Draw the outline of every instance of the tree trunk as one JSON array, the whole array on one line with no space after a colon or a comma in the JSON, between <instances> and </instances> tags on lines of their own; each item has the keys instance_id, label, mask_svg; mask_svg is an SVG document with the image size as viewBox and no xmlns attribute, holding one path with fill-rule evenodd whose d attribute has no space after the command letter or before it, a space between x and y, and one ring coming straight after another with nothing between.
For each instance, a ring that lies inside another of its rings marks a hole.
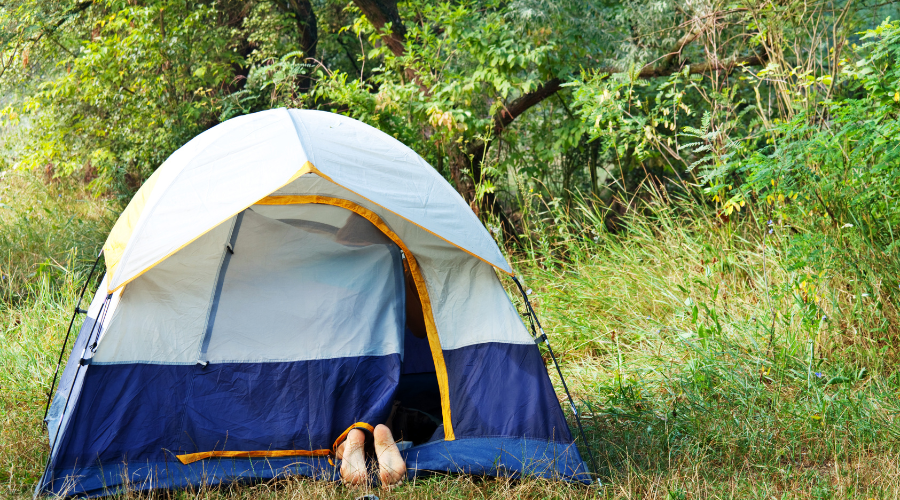
<instances>
[{"instance_id":1,"label":"tree trunk","mask_svg":"<svg viewBox=\"0 0 900 500\"><path fill-rule=\"evenodd\" d=\"M286 9L294 14L297 24L298 32L300 35L300 46L306 59L315 58L318 39L317 23L317 19L312 6L309 0L286 0ZM308 75L303 75L298 83L298 90L302 93L307 93L310 89L312 85L312 78Z\"/></svg>"},{"instance_id":2,"label":"tree trunk","mask_svg":"<svg viewBox=\"0 0 900 500\"><path fill-rule=\"evenodd\" d=\"M382 31L386 24L390 23L390 30L382 35L381 39L388 47L394 55L401 56L406 52L404 47L406 32L405 27L400 17L396 0L353 0L354 4L358 7L377 30Z\"/></svg>"}]
</instances>

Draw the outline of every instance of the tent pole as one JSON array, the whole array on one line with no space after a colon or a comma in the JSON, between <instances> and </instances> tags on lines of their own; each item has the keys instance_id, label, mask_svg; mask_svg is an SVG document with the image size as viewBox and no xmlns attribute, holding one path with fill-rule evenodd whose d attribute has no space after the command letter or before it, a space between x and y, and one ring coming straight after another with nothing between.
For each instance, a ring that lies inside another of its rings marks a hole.
<instances>
[{"instance_id":1,"label":"tent pole","mask_svg":"<svg viewBox=\"0 0 900 500\"><path fill-rule=\"evenodd\" d=\"M84 356L88 349L92 349L90 341L94 336L94 332L97 332L98 340L102 329L102 325L105 319L112 296L112 294L108 293L98 312L98 318L92 326L80 358L78 367L76 369L64 407L60 417L60 425L57 429L55 438L50 444L50 449L45 467L44 472L36 487L33 499L37 498L42 490L43 480L50 471L50 465L60 439L60 435L63 431L62 426L63 421L70 402L72 393L82 366L84 365ZM53 481L51 476L49 483L52 484Z\"/></svg>"},{"instance_id":2,"label":"tent pole","mask_svg":"<svg viewBox=\"0 0 900 500\"><path fill-rule=\"evenodd\" d=\"M91 268L90 272L81 289L78 300L74 309L59 356L45 407L45 413L42 422L42 427L46 429L46 420L53 395L61 363L74 322L78 314L87 313L87 311L80 308L87 287L90 282L96 268L103 253L102 248Z\"/></svg>"},{"instance_id":3,"label":"tent pole","mask_svg":"<svg viewBox=\"0 0 900 500\"><path fill-rule=\"evenodd\" d=\"M531 326L535 339L536 343L545 343L558 373L571 408L575 416L581 438L584 445L587 450L595 475L597 470L597 465L590 445L586 439L579 412L573 400L560 367L548 339L532 306L529 300L525 289L516 276L512 276L513 281L515 282L524 300L531 321ZM540 337L535 330L535 322L540 333ZM597 479L598 485L602 483Z\"/></svg>"},{"instance_id":4,"label":"tent pole","mask_svg":"<svg viewBox=\"0 0 900 500\"><path fill-rule=\"evenodd\" d=\"M93 338L95 330L99 334L102 330L102 325L105 320L112 294L108 293L98 312L98 318L93 325L89 334L78 365L76 369L64 407L60 417L60 425L57 429L55 438L50 444L50 448L43 474L36 487L34 494L33 499L37 499L43 489L44 479L50 471L50 465L62 432L62 423L69 405L74 387L77 381L78 375L84 363L84 356L87 350L91 348L90 341ZM49 481L52 485L52 476Z\"/></svg>"}]
</instances>

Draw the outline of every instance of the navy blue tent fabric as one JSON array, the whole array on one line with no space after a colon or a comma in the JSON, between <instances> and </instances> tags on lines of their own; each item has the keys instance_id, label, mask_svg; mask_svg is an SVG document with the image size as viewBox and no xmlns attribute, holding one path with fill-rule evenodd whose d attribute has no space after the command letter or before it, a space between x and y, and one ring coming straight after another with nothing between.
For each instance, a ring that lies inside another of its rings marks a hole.
<instances>
[{"instance_id":1,"label":"navy blue tent fabric","mask_svg":"<svg viewBox=\"0 0 900 500\"><path fill-rule=\"evenodd\" d=\"M429 342L404 331L402 352L363 350L331 357L314 356L301 361L274 361L286 347L258 341L264 332L255 326L235 327L252 312L266 317L265 304L233 321L215 323L216 315L235 312L225 305L211 309L203 351L229 339L212 333L212 325L233 327L231 340L245 338L255 348L262 344L262 355L251 359L191 363L158 361L104 361L92 358L105 312L99 305L105 297L99 294L96 317L89 315L81 330L50 411L50 423L61 423L57 440L51 430L52 458L35 492L69 496L101 496L129 489L173 488L268 479L300 474L327 480L339 480L338 469L325 457L234 458L210 457L182 465L178 455L222 451L309 451L330 449L336 438L357 421L374 425L386 423L396 402L430 416L434 426L444 422L441 393ZM449 412L455 439L445 440L442 423L429 441L433 426L414 439L418 445L403 451L410 477L435 472L465 473L515 477L526 475L590 482L536 344L528 343L481 342L441 351L448 379ZM399 340L399 330L405 324L402 263L398 248L390 247L390 265L384 274L385 284L395 280L397 294L372 297L363 292L348 294L336 324L362 325L382 338ZM295 327L313 332L304 343L295 340L293 328L278 339L308 352L329 342L359 347L336 330L324 336L304 323ZM239 281L242 259L252 260L238 252L230 266L221 265L216 300L228 294L230 282ZM393 323L360 316L353 304L374 300L384 302L383 311L399 311ZM321 292L311 278L293 297L302 300ZM310 259L308 254L289 255L294 260ZM291 280L268 269L278 280ZM264 268L265 258L251 263ZM326 314L315 308L314 318ZM309 346L310 339L324 344Z\"/></svg>"},{"instance_id":2,"label":"navy blue tent fabric","mask_svg":"<svg viewBox=\"0 0 900 500\"><path fill-rule=\"evenodd\" d=\"M427 338L420 339L414 336L407 327L404 334L404 357L401 369L401 374L435 373L435 368L434 363Z\"/></svg>"},{"instance_id":3,"label":"navy blue tent fabric","mask_svg":"<svg viewBox=\"0 0 900 500\"><path fill-rule=\"evenodd\" d=\"M183 465L171 455L158 460L129 460L127 464L119 463L60 469L53 481L43 486L44 490L69 496L94 497L113 494L127 490L171 489L240 482L256 481L298 475L333 481L339 480L339 470L323 457L254 458L243 459L217 458ZM537 440L506 438L471 438L452 441L437 440L401 452L408 465L408 479L438 472L462 473L516 478L526 475L553 479L574 480L589 484L591 480L575 445ZM81 477L76 484L71 479L76 473Z\"/></svg>"},{"instance_id":4,"label":"navy blue tent fabric","mask_svg":"<svg viewBox=\"0 0 900 500\"><path fill-rule=\"evenodd\" d=\"M541 358L538 346L530 344L483 343L452 350L444 350L444 357L447 367L454 432L459 437L498 437L535 438L551 441L571 443L572 437Z\"/></svg>"},{"instance_id":5,"label":"navy blue tent fabric","mask_svg":"<svg viewBox=\"0 0 900 500\"><path fill-rule=\"evenodd\" d=\"M390 412L399 375L399 354L379 357L344 358L283 363L231 363L203 366L132 364L90 366L72 422L63 439L54 467L87 468L104 464L171 460L176 455L210 451L293 450L329 449L338 435L355 422L384 422Z\"/></svg>"},{"instance_id":6,"label":"navy blue tent fabric","mask_svg":"<svg viewBox=\"0 0 900 500\"><path fill-rule=\"evenodd\" d=\"M574 443L538 439L518 438L480 437L478 438L458 438L453 441L436 440L407 450L403 453L411 477L430 471L509 477L535 476L553 479L573 480L591 485L591 480L586 467Z\"/></svg>"},{"instance_id":7,"label":"navy blue tent fabric","mask_svg":"<svg viewBox=\"0 0 900 500\"><path fill-rule=\"evenodd\" d=\"M86 375L81 393L48 476L42 479L41 489L58 494L100 496L125 486L131 489L166 488L272 478L295 474L334 480L338 471L323 458L209 459L182 466L175 455L211 450L329 449L335 436L355 422L383 422L387 417L400 369L399 355L281 363L234 363L204 366L132 364L122 365L93 364L81 368ZM452 413L457 440L445 441L440 437L405 451L410 477L433 471L515 476L526 475L589 481L586 468L574 444L536 346L489 343L444 352L450 375ZM339 407L341 401L358 402Z\"/></svg>"}]
</instances>

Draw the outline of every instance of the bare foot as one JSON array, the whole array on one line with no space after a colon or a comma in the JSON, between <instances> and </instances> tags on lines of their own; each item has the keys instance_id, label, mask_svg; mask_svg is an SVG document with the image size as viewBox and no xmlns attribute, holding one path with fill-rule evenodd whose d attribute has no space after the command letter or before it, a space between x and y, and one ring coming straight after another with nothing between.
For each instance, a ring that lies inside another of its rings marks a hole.
<instances>
[{"instance_id":1,"label":"bare foot","mask_svg":"<svg viewBox=\"0 0 900 500\"><path fill-rule=\"evenodd\" d=\"M360 429L353 429L348 434L345 440L336 451L336 457L342 460L340 468L340 473L343 483L349 486L358 486L366 483L366 468L364 452L365 435Z\"/></svg>"},{"instance_id":2,"label":"bare foot","mask_svg":"<svg viewBox=\"0 0 900 500\"><path fill-rule=\"evenodd\" d=\"M379 465L379 476L382 486L387 487L398 484L406 475L406 465L396 445L390 430L387 426L380 424L374 428L374 440L375 450Z\"/></svg>"}]
</instances>

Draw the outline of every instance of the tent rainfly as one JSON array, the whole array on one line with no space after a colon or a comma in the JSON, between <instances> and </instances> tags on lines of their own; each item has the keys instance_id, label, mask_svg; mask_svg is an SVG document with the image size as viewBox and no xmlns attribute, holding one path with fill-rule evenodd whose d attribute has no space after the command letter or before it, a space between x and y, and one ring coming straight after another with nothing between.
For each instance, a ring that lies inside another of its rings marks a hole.
<instances>
[{"instance_id":1,"label":"tent rainfly","mask_svg":"<svg viewBox=\"0 0 900 500\"><path fill-rule=\"evenodd\" d=\"M114 226L104 246L106 273L89 307L46 418L52 452L35 494L98 496L129 489L173 488L297 475L336 480L333 450L351 428L387 423L401 442L410 477L435 471L496 475L534 475L590 482L536 344L501 285L497 272L512 276L512 270L492 238L456 191L415 152L382 132L345 116L319 111L277 109L231 119L203 133L175 152L141 187Z\"/></svg>"}]
</instances>

